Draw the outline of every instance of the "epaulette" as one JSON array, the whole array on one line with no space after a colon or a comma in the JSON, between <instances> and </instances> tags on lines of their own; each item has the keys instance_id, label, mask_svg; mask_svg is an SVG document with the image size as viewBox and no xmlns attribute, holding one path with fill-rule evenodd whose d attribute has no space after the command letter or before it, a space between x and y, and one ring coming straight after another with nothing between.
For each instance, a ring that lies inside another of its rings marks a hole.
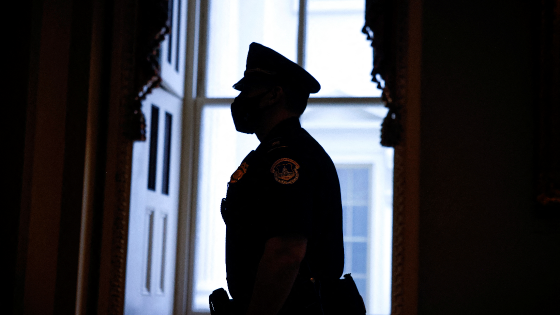
<instances>
[{"instance_id":1,"label":"epaulette","mask_svg":"<svg viewBox=\"0 0 560 315\"><path fill-rule=\"evenodd\" d=\"M276 137L278 138L274 138L268 141L266 148L266 152L269 153L275 150L280 148L284 148L288 147L285 138L281 137Z\"/></svg>"}]
</instances>

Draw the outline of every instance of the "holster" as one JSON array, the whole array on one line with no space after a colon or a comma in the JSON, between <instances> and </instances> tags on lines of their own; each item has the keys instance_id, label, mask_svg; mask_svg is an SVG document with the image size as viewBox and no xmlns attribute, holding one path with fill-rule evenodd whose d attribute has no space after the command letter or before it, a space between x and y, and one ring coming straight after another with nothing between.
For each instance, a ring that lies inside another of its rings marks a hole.
<instances>
[{"instance_id":1,"label":"holster","mask_svg":"<svg viewBox=\"0 0 560 315\"><path fill-rule=\"evenodd\" d=\"M232 314L231 309L231 301L227 293L223 288L220 288L215 290L210 294L209 298L210 314L213 315L228 315Z\"/></svg>"}]
</instances>

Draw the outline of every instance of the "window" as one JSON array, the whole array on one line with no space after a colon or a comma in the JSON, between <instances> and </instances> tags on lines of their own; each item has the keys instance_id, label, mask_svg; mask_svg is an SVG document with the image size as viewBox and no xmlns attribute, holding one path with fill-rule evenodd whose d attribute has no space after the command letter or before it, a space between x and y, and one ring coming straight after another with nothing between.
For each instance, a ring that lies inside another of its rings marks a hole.
<instances>
[{"instance_id":1,"label":"window","mask_svg":"<svg viewBox=\"0 0 560 315\"><path fill-rule=\"evenodd\" d=\"M351 273L362 296L367 296L367 266L368 222L369 202L371 195L370 168L369 165L342 165L338 164L337 170L341 187L341 192L343 211L343 228L345 255L345 267L344 274Z\"/></svg>"},{"instance_id":2,"label":"window","mask_svg":"<svg viewBox=\"0 0 560 315\"><path fill-rule=\"evenodd\" d=\"M197 113L200 118L196 212L197 216L192 288L187 291L192 297L189 311L197 313L208 312L208 294L220 287L227 288L225 269L225 227L219 211L221 198L225 197L229 178L247 154L258 146L259 142L256 136L237 133L232 122L229 106L238 92L230 87L243 76L248 48L251 42L258 42L275 50L303 66L321 83L322 89L310 99L309 106L301 118L302 126L318 140L335 162L342 188L344 216L345 272L351 272L365 301L369 314L390 314L392 205L392 150L379 145L380 124L386 111L378 97L382 94L371 81L370 75L372 60L371 47L360 32L363 25L364 2L351 0L266 0L208 0L207 24L200 25L200 38L207 38L207 49L201 49L200 59L197 80L199 95L196 95Z\"/></svg>"}]
</instances>

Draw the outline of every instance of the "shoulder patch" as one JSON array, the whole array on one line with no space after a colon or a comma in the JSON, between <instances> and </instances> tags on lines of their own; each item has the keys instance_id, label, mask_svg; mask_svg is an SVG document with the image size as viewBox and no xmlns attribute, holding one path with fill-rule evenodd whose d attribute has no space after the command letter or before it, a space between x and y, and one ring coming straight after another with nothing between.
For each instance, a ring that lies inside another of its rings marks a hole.
<instances>
[{"instance_id":1,"label":"shoulder patch","mask_svg":"<svg viewBox=\"0 0 560 315\"><path fill-rule=\"evenodd\" d=\"M244 162L243 162L233 174L231 175L229 184L230 183L235 183L239 181L247 171L248 167L248 164Z\"/></svg>"},{"instance_id":2,"label":"shoulder patch","mask_svg":"<svg viewBox=\"0 0 560 315\"><path fill-rule=\"evenodd\" d=\"M274 174L274 177L276 181L282 184L292 184L298 180L299 176L298 170L299 168L299 164L293 160L288 158L281 158L274 163L269 171Z\"/></svg>"}]
</instances>

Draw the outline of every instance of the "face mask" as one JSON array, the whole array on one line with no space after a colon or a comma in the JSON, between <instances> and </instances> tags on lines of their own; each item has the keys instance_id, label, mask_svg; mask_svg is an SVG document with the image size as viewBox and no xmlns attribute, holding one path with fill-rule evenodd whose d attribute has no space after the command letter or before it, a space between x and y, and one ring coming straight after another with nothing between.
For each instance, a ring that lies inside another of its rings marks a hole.
<instances>
[{"instance_id":1,"label":"face mask","mask_svg":"<svg viewBox=\"0 0 560 315\"><path fill-rule=\"evenodd\" d=\"M263 110L259 109L259 105L263 98L269 91L264 92L264 93L251 97L240 96L236 97L231 105L231 110L232 116L236 130L243 133L252 134L255 132L257 121L258 121Z\"/></svg>"}]
</instances>

